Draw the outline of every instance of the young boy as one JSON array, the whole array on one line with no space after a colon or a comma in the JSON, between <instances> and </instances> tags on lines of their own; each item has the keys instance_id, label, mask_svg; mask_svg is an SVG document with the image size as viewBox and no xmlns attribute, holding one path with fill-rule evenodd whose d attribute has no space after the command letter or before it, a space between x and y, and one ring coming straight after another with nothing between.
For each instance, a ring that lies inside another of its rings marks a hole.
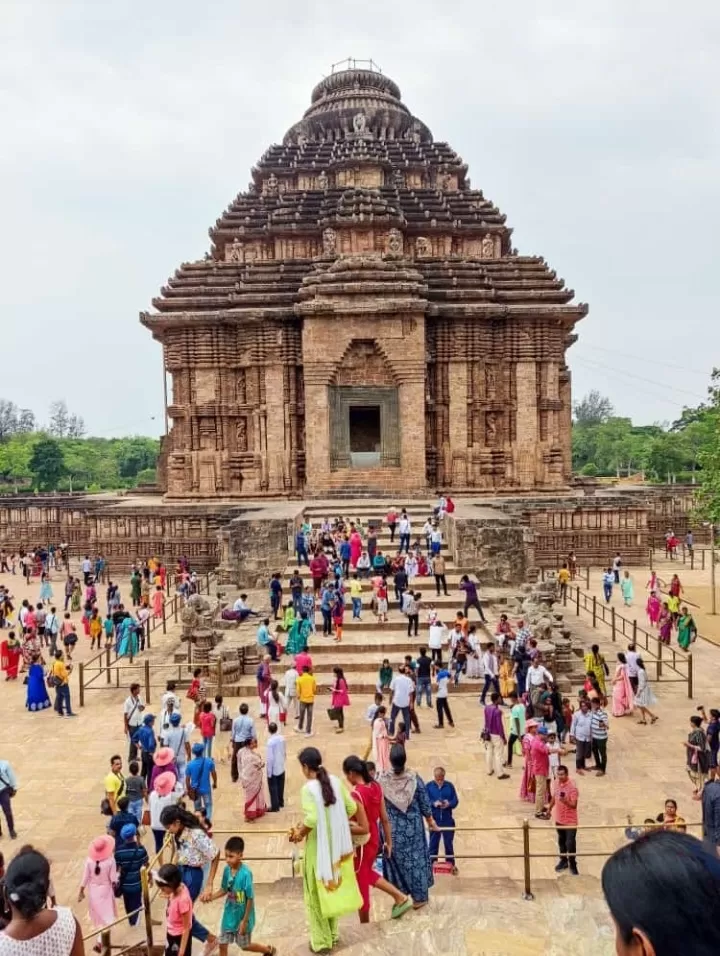
<instances>
[{"instance_id":1,"label":"young boy","mask_svg":"<svg viewBox=\"0 0 720 956\"><path fill-rule=\"evenodd\" d=\"M204 756L208 758L212 757L213 740L216 734L217 720L211 701L205 701L202 705L198 720L204 747Z\"/></svg>"},{"instance_id":2,"label":"young boy","mask_svg":"<svg viewBox=\"0 0 720 956\"><path fill-rule=\"evenodd\" d=\"M114 645L114 623L111 614L108 613L104 621L103 626L105 638L105 647L110 648Z\"/></svg>"},{"instance_id":3,"label":"young boy","mask_svg":"<svg viewBox=\"0 0 720 956\"><path fill-rule=\"evenodd\" d=\"M225 897L219 936L220 956L227 956L229 944L234 943L240 948L247 951L275 956L276 947L252 942L252 932L255 924L254 895L251 870L243 864L244 841L240 836L230 837L225 846L226 865L222 877L221 888L214 893L203 893L201 899L204 903Z\"/></svg>"},{"instance_id":4,"label":"young boy","mask_svg":"<svg viewBox=\"0 0 720 956\"><path fill-rule=\"evenodd\" d=\"M144 778L139 773L140 765L138 761L134 760L129 763L129 776L125 778L125 782L126 794L128 798L128 812L137 818L139 824L142 824L143 812L143 801L147 794L147 790Z\"/></svg>"}]
</instances>

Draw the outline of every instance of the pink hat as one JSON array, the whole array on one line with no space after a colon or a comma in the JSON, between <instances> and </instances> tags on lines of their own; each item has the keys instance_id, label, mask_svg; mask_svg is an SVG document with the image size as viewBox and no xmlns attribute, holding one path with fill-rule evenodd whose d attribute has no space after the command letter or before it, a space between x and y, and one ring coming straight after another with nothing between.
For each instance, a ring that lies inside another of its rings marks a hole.
<instances>
[{"instance_id":1,"label":"pink hat","mask_svg":"<svg viewBox=\"0 0 720 956\"><path fill-rule=\"evenodd\" d=\"M525 725L527 730L527 728L536 727L538 727L539 723L537 720L531 719L527 720Z\"/></svg>"},{"instance_id":2,"label":"pink hat","mask_svg":"<svg viewBox=\"0 0 720 956\"><path fill-rule=\"evenodd\" d=\"M157 776L154 782L154 789L157 794L162 797L168 796L174 789L177 779L175 774L169 771Z\"/></svg>"},{"instance_id":3,"label":"pink hat","mask_svg":"<svg viewBox=\"0 0 720 956\"><path fill-rule=\"evenodd\" d=\"M109 835L104 835L94 839L89 845L88 854L89 858L96 862L101 862L113 856L115 845L115 841L113 837Z\"/></svg>"},{"instance_id":4,"label":"pink hat","mask_svg":"<svg viewBox=\"0 0 720 956\"><path fill-rule=\"evenodd\" d=\"M155 766L162 767L167 766L172 763L175 757L174 751L168 747L163 747L158 749L154 756L154 762Z\"/></svg>"}]
</instances>

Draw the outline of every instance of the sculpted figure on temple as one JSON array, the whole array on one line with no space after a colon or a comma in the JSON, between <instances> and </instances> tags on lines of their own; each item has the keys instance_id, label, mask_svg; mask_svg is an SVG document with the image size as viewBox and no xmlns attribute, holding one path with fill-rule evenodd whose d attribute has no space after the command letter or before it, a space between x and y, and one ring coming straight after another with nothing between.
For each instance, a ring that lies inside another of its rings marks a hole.
<instances>
[{"instance_id":1,"label":"sculpted figure on temple","mask_svg":"<svg viewBox=\"0 0 720 956\"><path fill-rule=\"evenodd\" d=\"M404 187L405 183L405 177L403 172L399 169L394 169L392 175L392 185L398 188Z\"/></svg>"},{"instance_id":2,"label":"sculpted figure on temple","mask_svg":"<svg viewBox=\"0 0 720 956\"><path fill-rule=\"evenodd\" d=\"M247 451L247 423L245 418L241 418L237 420L236 431L236 437L237 449L240 451Z\"/></svg>"},{"instance_id":3,"label":"sculpted figure on temple","mask_svg":"<svg viewBox=\"0 0 720 956\"><path fill-rule=\"evenodd\" d=\"M354 115L353 120L353 128L355 133L361 133L365 131L366 127L366 117L363 112L359 112Z\"/></svg>"},{"instance_id":4,"label":"sculpted figure on temple","mask_svg":"<svg viewBox=\"0 0 720 956\"><path fill-rule=\"evenodd\" d=\"M495 243L492 235L488 234L483 238L481 247L482 251L482 258L495 258Z\"/></svg>"},{"instance_id":5,"label":"sculpted figure on temple","mask_svg":"<svg viewBox=\"0 0 720 956\"><path fill-rule=\"evenodd\" d=\"M271 173L266 183L266 189L267 195L272 196L277 196L279 191L279 185L278 180L274 173Z\"/></svg>"},{"instance_id":6,"label":"sculpted figure on temple","mask_svg":"<svg viewBox=\"0 0 720 956\"><path fill-rule=\"evenodd\" d=\"M243 248L238 239L235 239L230 247L227 248L226 255L228 261L233 261L238 262L242 261Z\"/></svg>"},{"instance_id":7,"label":"sculpted figure on temple","mask_svg":"<svg viewBox=\"0 0 720 956\"><path fill-rule=\"evenodd\" d=\"M486 431L485 440L487 445L491 445L495 443L497 436L497 415L493 412L488 412L486 416Z\"/></svg>"},{"instance_id":8,"label":"sculpted figure on temple","mask_svg":"<svg viewBox=\"0 0 720 956\"><path fill-rule=\"evenodd\" d=\"M319 189L324 191L328 189L329 185L329 177L324 169L320 174L317 181L318 187Z\"/></svg>"},{"instance_id":9,"label":"sculpted figure on temple","mask_svg":"<svg viewBox=\"0 0 720 956\"><path fill-rule=\"evenodd\" d=\"M403 250L403 237L401 232L396 229L391 229L388 234L387 249L388 254L393 255L401 255Z\"/></svg>"},{"instance_id":10,"label":"sculpted figure on temple","mask_svg":"<svg viewBox=\"0 0 720 956\"><path fill-rule=\"evenodd\" d=\"M335 230L328 228L323 233L323 253L327 256L333 256L336 254L337 238Z\"/></svg>"},{"instance_id":11,"label":"sculpted figure on temple","mask_svg":"<svg viewBox=\"0 0 720 956\"><path fill-rule=\"evenodd\" d=\"M416 257L425 257L430 256L431 250L430 241L425 237L418 237L415 242Z\"/></svg>"}]
</instances>

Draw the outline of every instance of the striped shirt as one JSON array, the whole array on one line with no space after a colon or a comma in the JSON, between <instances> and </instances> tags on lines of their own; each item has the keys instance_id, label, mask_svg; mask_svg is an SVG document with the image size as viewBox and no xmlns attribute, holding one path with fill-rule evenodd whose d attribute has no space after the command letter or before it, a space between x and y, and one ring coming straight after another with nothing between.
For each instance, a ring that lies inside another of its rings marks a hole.
<instances>
[{"instance_id":1,"label":"striped shirt","mask_svg":"<svg viewBox=\"0 0 720 956\"><path fill-rule=\"evenodd\" d=\"M608 726L609 725L607 712L600 708L591 712L591 734L593 739L607 739L609 734Z\"/></svg>"}]
</instances>

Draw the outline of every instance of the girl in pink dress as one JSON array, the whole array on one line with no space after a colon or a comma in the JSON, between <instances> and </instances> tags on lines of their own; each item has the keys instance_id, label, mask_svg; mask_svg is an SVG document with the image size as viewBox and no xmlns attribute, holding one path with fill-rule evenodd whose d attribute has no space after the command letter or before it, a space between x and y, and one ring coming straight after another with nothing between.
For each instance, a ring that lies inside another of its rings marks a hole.
<instances>
[{"instance_id":1,"label":"girl in pink dress","mask_svg":"<svg viewBox=\"0 0 720 956\"><path fill-rule=\"evenodd\" d=\"M646 609L649 623L653 627L657 628L661 609L661 603L655 591L656 590L651 590L647 602Z\"/></svg>"},{"instance_id":2,"label":"girl in pink dress","mask_svg":"<svg viewBox=\"0 0 720 956\"><path fill-rule=\"evenodd\" d=\"M377 708L372 730L372 759L376 766L377 773L390 770L390 762L389 757L390 747L387 727L385 719L386 713L386 707L383 705Z\"/></svg>"},{"instance_id":3,"label":"girl in pink dress","mask_svg":"<svg viewBox=\"0 0 720 956\"><path fill-rule=\"evenodd\" d=\"M159 619L162 618L162 609L164 597L164 593L161 586L158 585L152 595L152 600L153 614L155 619Z\"/></svg>"},{"instance_id":4,"label":"girl in pink dress","mask_svg":"<svg viewBox=\"0 0 720 956\"><path fill-rule=\"evenodd\" d=\"M627 664L625 654L621 652L617 654L618 663L612 682L612 716L620 717L632 714L634 709L634 695L627 671Z\"/></svg>"},{"instance_id":5,"label":"girl in pink dress","mask_svg":"<svg viewBox=\"0 0 720 956\"><path fill-rule=\"evenodd\" d=\"M77 900L82 901L87 891L89 916L94 928L99 929L113 922L117 917L117 906L113 886L118 880L119 876L114 857L115 842L113 836L105 835L93 840L90 844ZM101 951L101 941L99 936L98 941L93 948L97 953Z\"/></svg>"}]
</instances>

